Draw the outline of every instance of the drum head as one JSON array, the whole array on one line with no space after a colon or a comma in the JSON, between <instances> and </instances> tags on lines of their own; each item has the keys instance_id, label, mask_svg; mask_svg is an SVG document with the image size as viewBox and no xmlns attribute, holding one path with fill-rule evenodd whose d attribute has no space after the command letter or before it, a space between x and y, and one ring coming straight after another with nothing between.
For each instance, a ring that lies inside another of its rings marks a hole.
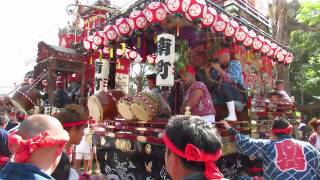
<instances>
[{"instance_id":1,"label":"drum head","mask_svg":"<svg viewBox=\"0 0 320 180\"><path fill-rule=\"evenodd\" d=\"M134 116L130 108L130 102L129 102L125 100L119 100L117 104L117 108L120 115L127 120L133 120L134 118Z\"/></svg>"},{"instance_id":2,"label":"drum head","mask_svg":"<svg viewBox=\"0 0 320 180\"><path fill-rule=\"evenodd\" d=\"M131 103L130 107L134 116L139 120L143 121L147 121L152 120L152 117L150 115L150 111L148 111L148 109L142 104L144 103L134 102L132 103Z\"/></svg>"},{"instance_id":3,"label":"drum head","mask_svg":"<svg viewBox=\"0 0 320 180\"><path fill-rule=\"evenodd\" d=\"M87 104L89 112L89 116L90 116L95 120L99 122L103 119L103 110L102 106L100 102L96 96L92 96L90 97L89 98Z\"/></svg>"}]
</instances>

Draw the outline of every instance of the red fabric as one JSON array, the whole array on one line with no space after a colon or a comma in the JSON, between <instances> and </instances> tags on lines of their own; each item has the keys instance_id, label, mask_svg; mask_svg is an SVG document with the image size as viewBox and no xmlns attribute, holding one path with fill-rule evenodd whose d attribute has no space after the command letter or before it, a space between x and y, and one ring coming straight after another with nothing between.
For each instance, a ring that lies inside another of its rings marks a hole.
<instances>
[{"instance_id":1,"label":"red fabric","mask_svg":"<svg viewBox=\"0 0 320 180\"><path fill-rule=\"evenodd\" d=\"M262 172L263 170L263 168L255 167L253 167L248 170L253 173Z\"/></svg>"},{"instance_id":2,"label":"red fabric","mask_svg":"<svg viewBox=\"0 0 320 180\"><path fill-rule=\"evenodd\" d=\"M15 160L17 163L21 163L28 162L30 157L33 152L41 148L45 147L49 147L59 145L61 146L61 152L57 152L57 154L61 154L62 150L65 145L69 140L69 137L67 132L65 131L61 131L64 132L59 135L61 136L54 137L50 137L48 132L45 132L26 140L22 139L22 137L15 132L16 133L11 133L8 138L8 143L9 149L13 152L15 156Z\"/></svg>"},{"instance_id":3,"label":"red fabric","mask_svg":"<svg viewBox=\"0 0 320 180\"><path fill-rule=\"evenodd\" d=\"M290 125L286 128L282 129L272 129L272 133L275 135L280 134L287 134L288 135L292 133L292 129L293 129L292 125Z\"/></svg>"},{"instance_id":4,"label":"red fabric","mask_svg":"<svg viewBox=\"0 0 320 180\"><path fill-rule=\"evenodd\" d=\"M188 66L180 70L180 73L186 73L187 72L194 76L196 75L196 71L194 67L190 66Z\"/></svg>"},{"instance_id":5,"label":"red fabric","mask_svg":"<svg viewBox=\"0 0 320 180\"><path fill-rule=\"evenodd\" d=\"M228 48L224 48L219 50L218 50L216 54L218 56L219 56L226 53L230 53L230 50Z\"/></svg>"},{"instance_id":6,"label":"red fabric","mask_svg":"<svg viewBox=\"0 0 320 180\"><path fill-rule=\"evenodd\" d=\"M65 123L64 122L63 127L70 127L82 125L90 124L94 122L93 120L82 120L75 122Z\"/></svg>"},{"instance_id":7,"label":"red fabric","mask_svg":"<svg viewBox=\"0 0 320 180\"><path fill-rule=\"evenodd\" d=\"M8 161L9 163L10 158L5 156L0 156L0 166L2 166L6 164Z\"/></svg>"},{"instance_id":8,"label":"red fabric","mask_svg":"<svg viewBox=\"0 0 320 180\"><path fill-rule=\"evenodd\" d=\"M168 148L169 149L174 153L179 156L190 161L205 162L205 175L210 179L220 179L224 177L222 173L221 173L216 165L216 161L220 158L222 154L222 150L220 149L218 150L214 153L207 153L193 145L193 144L188 143L184 151L181 150L176 147L171 141L168 136L164 132L163 139L163 140Z\"/></svg>"}]
</instances>

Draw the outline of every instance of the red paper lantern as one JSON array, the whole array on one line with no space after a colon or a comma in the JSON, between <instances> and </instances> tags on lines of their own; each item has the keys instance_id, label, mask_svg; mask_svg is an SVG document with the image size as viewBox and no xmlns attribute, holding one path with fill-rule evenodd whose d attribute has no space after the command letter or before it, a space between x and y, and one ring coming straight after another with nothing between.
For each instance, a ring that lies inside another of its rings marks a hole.
<instances>
[{"instance_id":1,"label":"red paper lantern","mask_svg":"<svg viewBox=\"0 0 320 180\"><path fill-rule=\"evenodd\" d=\"M286 59L285 58L287 55L288 54L287 51L286 51L282 49L277 53L277 57L278 61L282 62Z\"/></svg>"},{"instance_id":2,"label":"red paper lantern","mask_svg":"<svg viewBox=\"0 0 320 180\"><path fill-rule=\"evenodd\" d=\"M120 18L116 20L116 25L118 29L120 35L125 36L130 36L132 34L134 27L134 23L132 19L126 18Z\"/></svg>"},{"instance_id":3,"label":"red paper lantern","mask_svg":"<svg viewBox=\"0 0 320 180\"><path fill-rule=\"evenodd\" d=\"M103 44L103 43L105 39L105 35L103 31L98 31L96 32L95 33L93 39L94 44L98 46L104 45Z\"/></svg>"},{"instance_id":4,"label":"red paper lantern","mask_svg":"<svg viewBox=\"0 0 320 180\"><path fill-rule=\"evenodd\" d=\"M226 29L228 22L229 24L229 19L226 15L222 14L221 14L219 15L218 16L216 22L214 25L214 27L215 31L220 32L226 31L224 30Z\"/></svg>"},{"instance_id":5,"label":"red paper lantern","mask_svg":"<svg viewBox=\"0 0 320 180\"><path fill-rule=\"evenodd\" d=\"M130 18L133 20L134 24L134 29L137 30L142 30L146 28L147 26L148 21L147 20L144 13L143 12L139 10L137 10L133 11L130 15Z\"/></svg>"},{"instance_id":6,"label":"red paper lantern","mask_svg":"<svg viewBox=\"0 0 320 180\"><path fill-rule=\"evenodd\" d=\"M92 50L93 49L92 45L94 44L93 41L94 37L91 35L89 36L87 36L83 41L84 48L88 50Z\"/></svg>"},{"instance_id":7,"label":"red paper lantern","mask_svg":"<svg viewBox=\"0 0 320 180\"><path fill-rule=\"evenodd\" d=\"M261 52L265 54L267 54L270 50L270 46L271 44L270 40L266 39L265 39L263 43L263 45L261 49Z\"/></svg>"},{"instance_id":8,"label":"red paper lantern","mask_svg":"<svg viewBox=\"0 0 320 180\"><path fill-rule=\"evenodd\" d=\"M125 52L123 51L121 50L123 49L117 49L116 51L116 55L119 56L123 56Z\"/></svg>"},{"instance_id":9,"label":"red paper lantern","mask_svg":"<svg viewBox=\"0 0 320 180\"><path fill-rule=\"evenodd\" d=\"M206 11L207 13L203 15L203 18L201 18L201 22L203 23L201 23L202 27L210 27L214 25L216 21L217 17L217 13L215 9L211 7L207 7L207 11Z\"/></svg>"},{"instance_id":10,"label":"red paper lantern","mask_svg":"<svg viewBox=\"0 0 320 180\"><path fill-rule=\"evenodd\" d=\"M274 51L274 58L277 58L278 60L277 55L282 49L282 48L278 46Z\"/></svg>"},{"instance_id":11,"label":"red paper lantern","mask_svg":"<svg viewBox=\"0 0 320 180\"><path fill-rule=\"evenodd\" d=\"M239 25L236 21L232 20L230 20L226 28L225 32L225 36L229 37L233 37L234 36L236 32L239 27Z\"/></svg>"},{"instance_id":12,"label":"red paper lantern","mask_svg":"<svg viewBox=\"0 0 320 180\"><path fill-rule=\"evenodd\" d=\"M248 31L247 27L243 26L240 26L237 30L235 34L235 38L238 42L242 42L246 39L248 32Z\"/></svg>"},{"instance_id":13,"label":"red paper lantern","mask_svg":"<svg viewBox=\"0 0 320 180\"><path fill-rule=\"evenodd\" d=\"M143 12L144 13L146 18L148 22L153 23L160 23L164 21L167 15L166 9L165 5L161 2L151 2Z\"/></svg>"},{"instance_id":14,"label":"red paper lantern","mask_svg":"<svg viewBox=\"0 0 320 180\"><path fill-rule=\"evenodd\" d=\"M179 13L186 12L188 10L191 0L167 0L166 2L166 6L169 11L169 12L174 13Z\"/></svg>"},{"instance_id":15,"label":"red paper lantern","mask_svg":"<svg viewBox=\"0 0 320 180\"><path fill-rule=\"evenodd\" d=\"M119 32L117 26L115 25L107 25L104 29L105 36L108 41L113 41L117 40L118 36L119 36Z\"/></svg>"},{"instance_id":16,"label":"red paper lantern","mask_svg":"<svg viewBox=\"0 0 320 180\"><path fill-rule=\"evenodd\" d=\"M275 51L277 48L278 47L277 44L273 43L271 43L269 53L268 51L267 56L272 57L274 56Z\"/></svg>"},{"instance_id":17,"label":"red paper lantern","mask_svg":"<svg viewBox=\"0 0 320 180\"><path fill-rule=\"evenodd\" d=\"M152 55L148 55L147 58L147 62L150 64L155 64L156 56Z\"/></svg>"},{"instance_id":18,"label":"red paper lantern","mask_svg":"<svg viewBox=\"0 0 320 180\"><path fill-rule=\"evenodd\" d=\"M288 53L285 58L284 61L285 64L289 64L292 63L294 58L292 53Z\"/></svg>"},{"instance_id":19,"label":"red paper lantern","mask_svg":"<svg viewBox=\"0 0 320 180\"><path fill-rule=\"evenodd\" d=\"M138 54L135 50L131 50L128 55L130 59L132 59L133 60L137 58Z\"/></svg>"},{"instance_id":20,"label":"red paper lantern","mask_svg":"<svg viewBox=\"0 0 320 180\"><path fill-rule=\"evenodd\" d=\"M258 50L260 50L262 48L264 40L263 36L259 35L253 39L253 45L252 43L253 49Z\"/></svg>"},{"instance_id":21,"label":"red paper lantern","mask_svg":"<svg viewBox=\"0 0 320 180\"><path fill-rule=\"evenodd\" d=\"M249 31L247 36L244 42L242 43L246 46L251 46L253 42L253 40L256 36L256 33L255 32L251 30L252 31Z\"/></svg>"},{"instance_id":22,"label":"red paper lantern","mask_svg":"<svg viewBox=\"0 0 320 180\"><path fill-rule=\"evenodd\" d=\"M205 0L184 0L184 2L188 1L189 3L190 1L189 6L186 12L185 13L186 17L190 20L195 20L199 18L203 18L204 16L207 12L207 8Z\"/></svg>"},{"instance_id":23,"label":"red paper lantern","mask_svg":"<svg viewBox=\"0 0 320 180\"><path fill-rule=\"evenodd\" d=\"M109 54L110 52L108 47L104 47L102 50L103 53L105 54Z\"/></svg>"}]
</instances>

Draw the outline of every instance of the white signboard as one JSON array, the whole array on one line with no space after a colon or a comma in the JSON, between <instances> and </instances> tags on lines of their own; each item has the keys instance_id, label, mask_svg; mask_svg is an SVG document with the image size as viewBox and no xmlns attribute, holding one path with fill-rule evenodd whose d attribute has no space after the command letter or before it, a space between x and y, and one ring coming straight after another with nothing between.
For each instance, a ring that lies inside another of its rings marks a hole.
<instances>
[{"instance_id":1,"label":"white signboard","mask_svg":"<svg viewBox=\"0 0 320 180\"><path fill-rule=\"evenodd\" d=\"M97 93L101 91L106 90L108 80L109 72L109 61L105 59L97 59L95 62L95 83L94 81L95 89L95 93Z\"/></svg>"},{"instance_id":2,"label":"white signboard","mask_svg":"<svg viewBox=\"0 0 320 180\"><path fill-rule=\"evenodd\" d=\"M175 36L171 34L159 34L157 37L157 57L156 61L157 73L156 85L159 86L168 86L170 87L174 85L174 65L175 45Z\"/></svg>"},{"instance_id":3,"label":"white signboard","mask_svg":"<svg viewBox=\"0 0 320 180\"><path fill-rule=\"evenodd\" d=\"M117 88L120 88L128 94L129 92L129 76L128 74L116 73L116 84Z\"/></svg>"}]
</instances>

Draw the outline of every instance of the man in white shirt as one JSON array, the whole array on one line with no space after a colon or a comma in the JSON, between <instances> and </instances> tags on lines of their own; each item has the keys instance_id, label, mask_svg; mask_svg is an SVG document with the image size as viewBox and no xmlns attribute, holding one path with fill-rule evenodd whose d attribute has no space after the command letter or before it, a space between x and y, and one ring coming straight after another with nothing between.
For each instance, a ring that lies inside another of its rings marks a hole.
<instances>
[{"instance_id":1,"label":"man in white shirt","mask_svg":"<svg viewBox=\"0 0 320 180\"><path fill-rule=\"evenodd\" d=\"M84 131L84 135L79 145L76 145L75 154L76 152L75 160L76 158L75 167L78 172L79 172L82 160L84 160L84 172L90 174L92 173L92 144L89 143L86 138L89 133L90 135L90 130L89 128L85 128Z\"/></svg>"},{"instance_id":2,"label":"man in white shirt","mask_svg":"<svg viewBox=\"0 0 320 180\"><path fill-rule=\"evenodd\" d=\"M277 80L275 83L275 87L276 85L275 90L277 90L282 96L282 100L285 100L283 101L289 104L293 104L294 103L293 98L292 96L291 99L287 93L286 93L285 89L285 85L283 80Z\"/></svg>"}]
</instances>

